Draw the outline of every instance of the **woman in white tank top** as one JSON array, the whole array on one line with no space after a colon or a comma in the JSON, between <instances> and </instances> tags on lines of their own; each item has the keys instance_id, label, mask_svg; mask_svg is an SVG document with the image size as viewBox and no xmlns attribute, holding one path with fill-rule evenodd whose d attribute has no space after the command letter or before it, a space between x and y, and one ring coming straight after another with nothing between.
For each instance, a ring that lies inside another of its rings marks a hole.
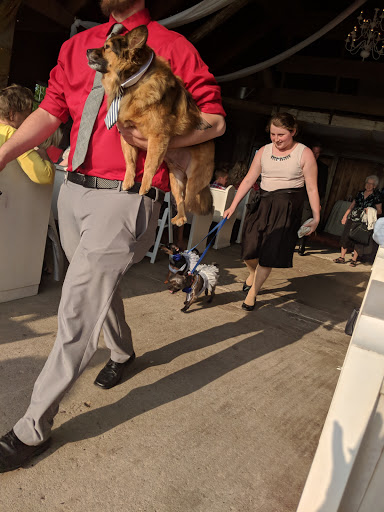
<instances>
[{"instance_id":1,"label":"woman in white tank top","mask_svg":"<svg viewBox=\"0 0 384 512\"><path fill-rule=\"evenodd\" d=\"M242 240L242 256L249 271L249 275L243 286L243 291L248 292L242 308L249 312L254 309L257 295L261 287L271 273L272 268L292 268L292 258L297 239L297 231L300 227L302 210L306 189L312 211L313 220L305 224L311 228L309 234L315 231L320 218L320 204L317 186L317 166L315 157L310 149L294 140L297 129L296 119L288 113L280 113L272 116L269 125L271 143L263 147L256 153L249 170L242 182L229 209L224 212L224 217L230 218L240 202L261 175L261 186L260 195L256 205L248 213L244 224Z\"/></svg>"}]
</instances>

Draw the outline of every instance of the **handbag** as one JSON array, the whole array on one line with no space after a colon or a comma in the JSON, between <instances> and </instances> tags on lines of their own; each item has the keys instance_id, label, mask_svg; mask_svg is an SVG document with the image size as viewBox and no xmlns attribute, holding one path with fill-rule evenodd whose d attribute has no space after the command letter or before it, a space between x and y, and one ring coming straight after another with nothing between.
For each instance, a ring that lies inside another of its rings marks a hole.
<instances>
[{"instance_id":1,"label":"handbag","mask_svg":"<svg viewBox=\"0 0 384 512\"><path fill-rule=\"evenodd\" d=\"M349 238L355 242L364 245L368 245L370 241L372 234L372 230L368 230L366 224L361 222L356 222L351 228L349 232Z\"/></svg>"}]
</instances>

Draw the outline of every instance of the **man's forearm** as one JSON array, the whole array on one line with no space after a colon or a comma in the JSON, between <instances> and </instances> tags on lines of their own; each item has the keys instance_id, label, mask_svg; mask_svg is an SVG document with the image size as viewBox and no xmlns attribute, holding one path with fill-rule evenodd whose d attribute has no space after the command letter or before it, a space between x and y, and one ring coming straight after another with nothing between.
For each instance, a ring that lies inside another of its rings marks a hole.
<instances>
[{"instance_id":1,"label":"man's forearm","mask_svg":"<svg viewBox=\"0 0 384 512\"><path fill-rule=\"evenodd\" d=\"M203 121L201 125L201 129L196 130L186 135L172 137L169 148L173 149L191 146L202 143L220 136L225 133L226 124L223 116L216 114L211 114L201 113Z\"/></svg>"},{"instance_id":2,"label":"man's forearm","mask_svg":"<svg viewBox=\"0 0 384 512\"><path fill-rule=\"evenodd\" d=\"M22 154L38 145L56 130L61 123L61 120L42 109L39 108L29 116L7 142L0 147L0 171L4 168L6 164L15 159Z\"/></svg>"}]
</instances>

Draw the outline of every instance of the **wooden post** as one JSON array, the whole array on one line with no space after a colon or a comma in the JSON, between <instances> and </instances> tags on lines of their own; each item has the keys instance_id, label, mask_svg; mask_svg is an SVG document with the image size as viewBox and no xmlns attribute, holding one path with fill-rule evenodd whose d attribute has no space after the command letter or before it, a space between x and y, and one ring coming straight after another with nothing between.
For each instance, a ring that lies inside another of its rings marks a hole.
<instances>
[{"instance_id":1,"label":"wooden post","mask_svg":"<svg viewBox=\"0 0 384 512\"><path fill-rule=\"evenodd\" d=\"M0 4L0 88L5 88L8 84L9 73L15 25L17 13L21 2L21 0L3 0Z\"/></svg>"}]
</instances>

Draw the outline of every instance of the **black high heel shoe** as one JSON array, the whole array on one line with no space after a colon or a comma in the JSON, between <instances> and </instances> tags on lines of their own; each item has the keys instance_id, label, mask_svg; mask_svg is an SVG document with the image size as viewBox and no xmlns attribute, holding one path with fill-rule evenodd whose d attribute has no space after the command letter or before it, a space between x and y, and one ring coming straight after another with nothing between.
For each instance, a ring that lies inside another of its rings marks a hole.
<instances>
[{"instance_id":1,"label":"black high heel shoe","mask_svg":"<svg viewBox=\"0 0 384 512\"><path fill-rule=\"evenodd\" d=\"M248 292L251 288L251 286L246 284L246 282L244 282L242 290L244 290L242 291L247 293L248 293Z\"/></svg>"},{"instance_id":2,"label":"black high heel shoe","mask_svg":"<svg viewBox=\"0 0 384 512\"><path fill-rule=\"evenodd\" d=\"M253 305L249 305L244 302L243 301L241 308L249 312L254 310L256 303L256 299L255 302Z\"/></svg>"}]
</instances>

